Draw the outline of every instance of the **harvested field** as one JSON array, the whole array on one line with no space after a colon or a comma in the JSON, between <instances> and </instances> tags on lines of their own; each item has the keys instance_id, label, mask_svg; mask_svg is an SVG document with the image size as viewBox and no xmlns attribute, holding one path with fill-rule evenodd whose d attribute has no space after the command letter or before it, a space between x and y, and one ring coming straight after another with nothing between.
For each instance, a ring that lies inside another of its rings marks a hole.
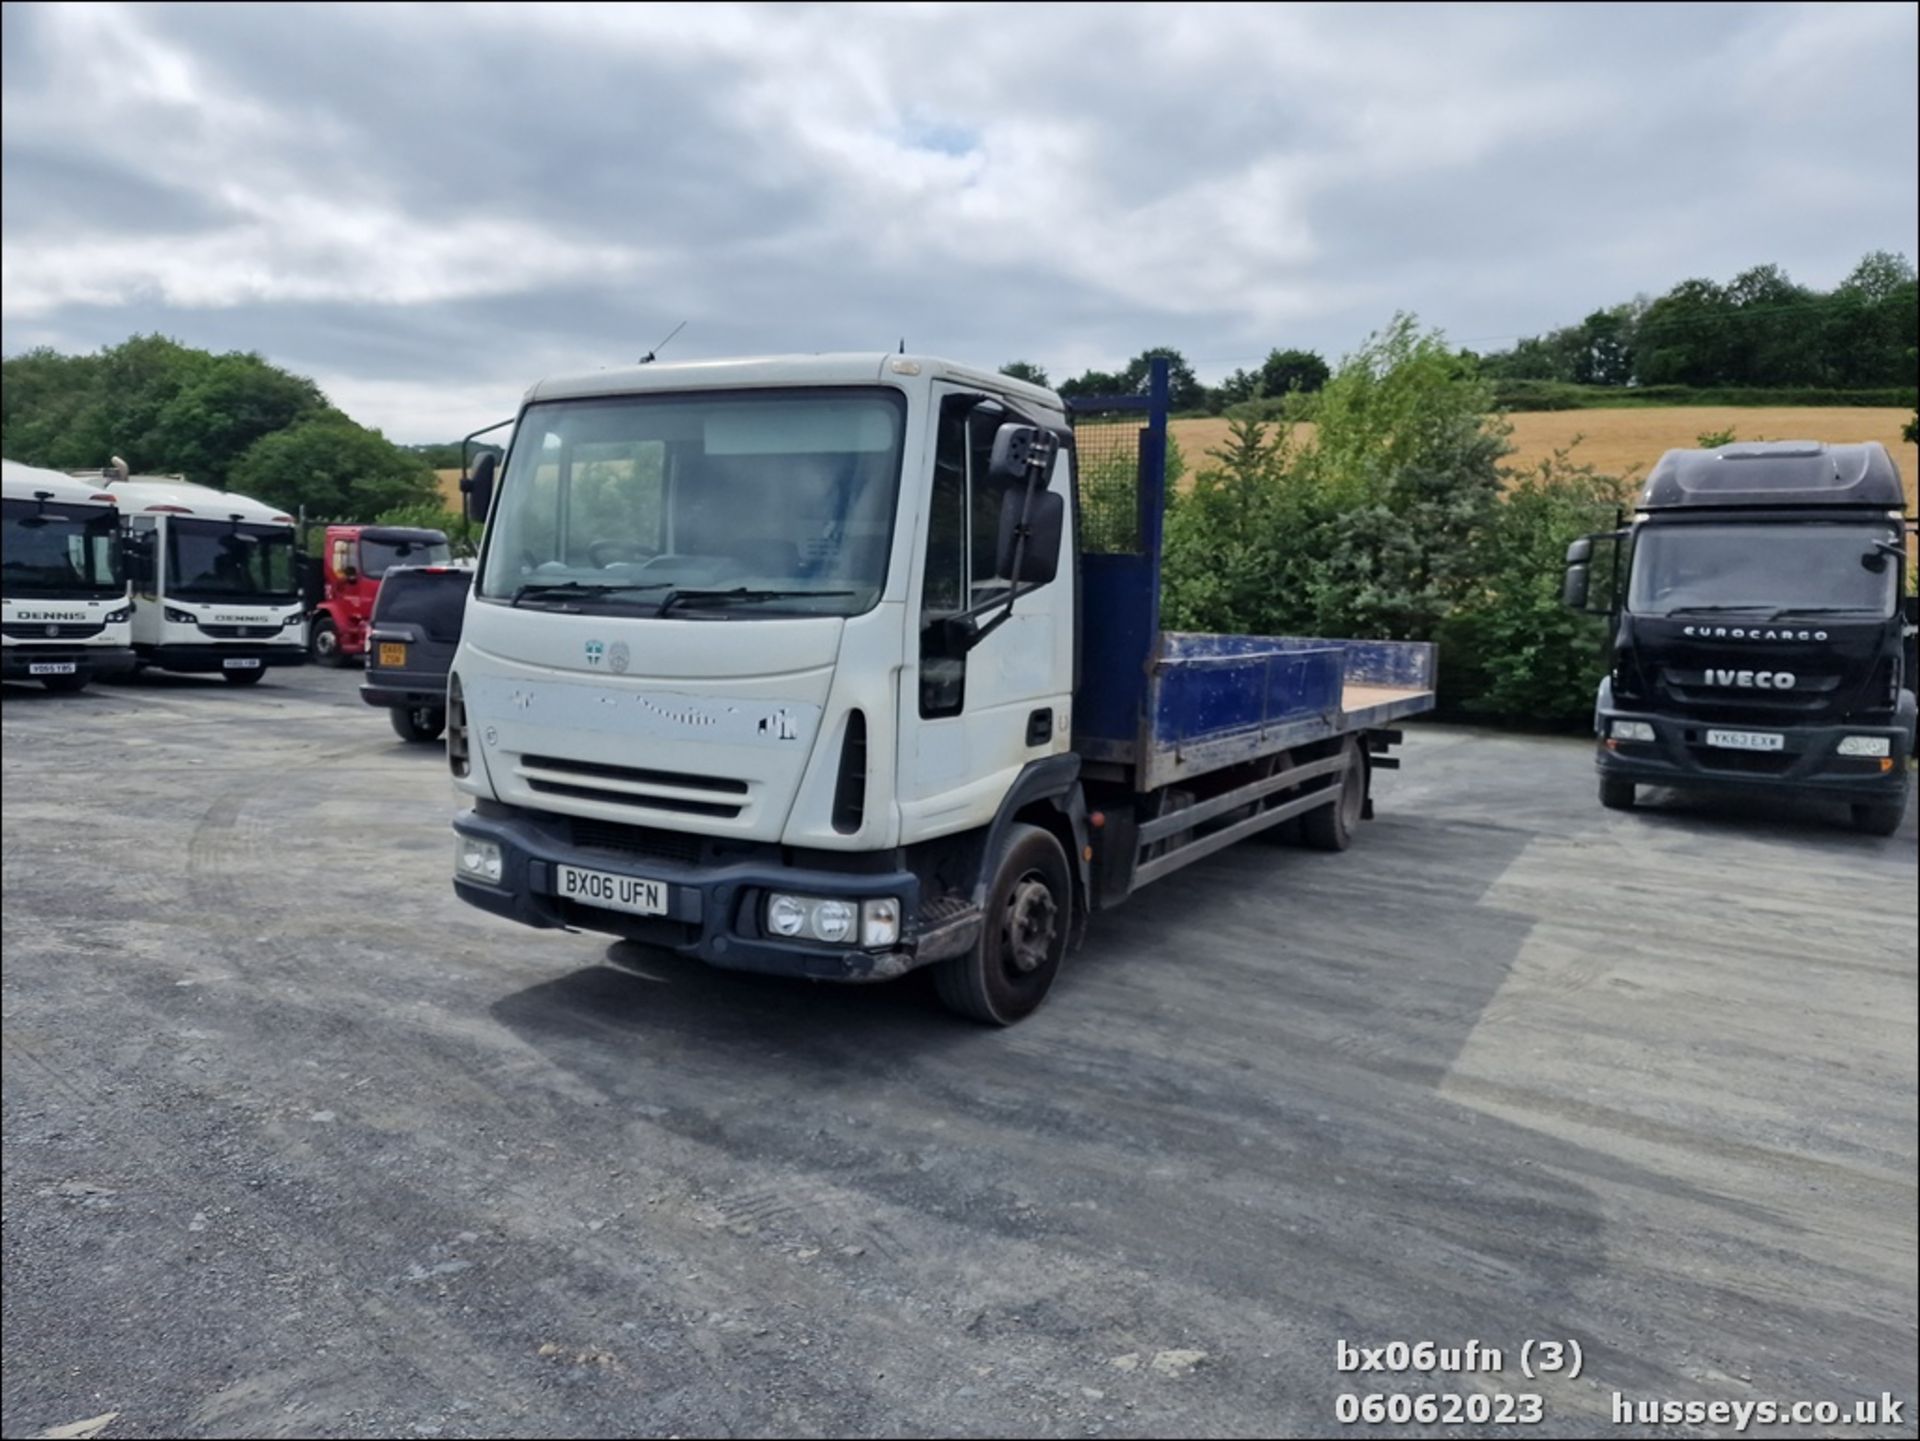
<instances>
[{"instance_id":1,"label":"harvested field","mask_svg":"<svg viewBox=\"0 0 1920 1441\"><path fill-rule=\"evenodd\" d=\"M1877 440L1888 446L1901 468L1911 505L1916 488L1916 448L1902 440L1900 431L1912 413L1895 408L1809 407L1663 407L1521 413L1512 416L1514 453L1509 463L1525 467L1578 440L1574 455L1606 473L1643 476L1666 449L1693 446L1702 433L1731 429L1738 439L1812 439L1840 442ZM1220 418L1176 420L1171 426L1191 473L1205 464L1206 450L1223 445L1228 435L1228 421Z\"/></svg>"}]
</instances>

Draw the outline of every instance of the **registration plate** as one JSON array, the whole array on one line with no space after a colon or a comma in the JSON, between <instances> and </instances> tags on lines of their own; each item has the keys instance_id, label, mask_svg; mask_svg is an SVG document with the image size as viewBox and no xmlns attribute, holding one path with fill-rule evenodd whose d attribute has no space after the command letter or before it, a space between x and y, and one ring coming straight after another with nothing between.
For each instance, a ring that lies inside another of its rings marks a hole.
<instances>
[{"instance_id":1,"label":"registration plate","mask_svg":"<svg viewBox=\"0 0 1920 1441\"><path fill-rule=\"evenodd\" d=\"M48 662L46 663L30 663L29 668L29 675L63 675L76 674L77 664L73 662Z\"/></svg>"},{"instance_id":2,"label":"registration plate","mask_svg":"<svg viewBox=\"0 0 1920 1441\"><path fill-rule=\"evenodd\" d=\"M1714 729L1707 732L1708 745L1724 748L1754 751L1778 751L1783 749L1784 738L1781 733L1758 732Z\"/></svg>"},{"instance_id":3,"label":"registration plate","mask_svg":"<svg viewBox=\"0 0 1920 1441\"><path fill-rule=\"evenodd\" d=\"M557 864L555 868L557 876L557 895L566 899L640 915L661 915L667 912L668 886L663 882Z\"/></svg>"},{"instance_id":4,"label":"registration plate","mask_svg":"<svg viewBox=\"0 0 1920 1441\"><path fill-rule=\"evenodd\" d=\"M261 668L262 660L257 657L232 657L223 660L223 668L229 670L248 670Z\"/></svg>"},{"instance_id":5,"label":"registration plate","mask_svg":"<svg viewBox=\"0 0 1920 1441\"><path fill-rule=\"evenodd\" d=\"M406 660L406 643L382 642L377 645L377 665L385 667L404 667Z\"/></svg>"}]
</instances>

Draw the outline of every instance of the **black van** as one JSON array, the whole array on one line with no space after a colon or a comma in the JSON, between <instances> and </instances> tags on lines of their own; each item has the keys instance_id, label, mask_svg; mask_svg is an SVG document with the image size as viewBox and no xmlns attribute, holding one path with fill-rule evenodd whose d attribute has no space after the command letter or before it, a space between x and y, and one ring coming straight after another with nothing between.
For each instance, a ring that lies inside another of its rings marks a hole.
<instances>
[{"instance_id":1,"label":"black van","mask_svg":"<svg viewBox=\"0 0 1920 1441\"><path fill-rule=\"evenodd\" d=\"M461 565L394 567L385 572L371 616L361 694L366 704L388 708L393 729L403 739L421 744L437 741L445 729L447 679L462 630L464 610L473 575L472 567Z\"/></svg>"}]
</instances>

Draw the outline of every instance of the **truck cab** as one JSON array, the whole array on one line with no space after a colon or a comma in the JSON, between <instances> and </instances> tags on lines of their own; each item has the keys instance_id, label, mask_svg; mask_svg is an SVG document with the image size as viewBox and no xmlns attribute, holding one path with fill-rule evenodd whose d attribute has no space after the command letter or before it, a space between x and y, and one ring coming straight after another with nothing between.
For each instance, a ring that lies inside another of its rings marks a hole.
<instances>
[{"instance_id":1,"label":"truck cab","mask_svg":"<svg viewBox=\"0 0 1920 1441\"><path fill-rule=\"evenodd\" d=\"M181 477L98 474L103 489L117 496L123 518L134 590L133 647L137 665L178 672L218 674L231 685L257 684L268 669L305 663L304 611L297 583L294 518L255 499L190 483Z\"/></svg>"},{"instance_id":2,"label":"truck cab","mask_svg":"<svg viewBox=\"0 0 1920 1441\"><path fill-rule=\"evenodd\" d=\"M319 594L311 598L312 613L309 619L309 644L314 662L335 667L365 654L368 627L383 577L391 566L446 565L451 554L447 536L439 530L408 527L342 524L326 526L319 566Z\"/></svg>"},{"instance_id":3,"label":"truck cab","mask_svg":"<svg viewBox=\"0 0 1920 1441\"><path fill-rule=\"evenodd\" d=\"M1856 827L1882 836L1898 829L1910 791L1915 719L1906 499L1898 471L1885 446L1794 441L1669 451L1650 473L1630 521L1612 533L1581 538L1568 551L1564 601L1609 618L1608 669L1598 688L1595 716L1600 801L1611 809L1631 808L1640 785L1823 797L1849 805Z\"/></svg>"},{"instance_id":4,"label":"truck cab","mask_svg":"<svg viewBox=\"0 0 1920 1441\"><path fill-rule=\"evenodd\" d=\"M927 965L948 1007L983 1024L1011 1025L1039 1006L1091 913L1239 838L1296 823L1310 845L1343 850L1370 809L1369 775L1392 763L1393 720L1432 706L1431 645L1162 633L1159 627L1159 514L1164 503L1168 370L1157 361L1148 394L1068 404L1039 386L932 357L869 354L656 365L543 381L527 394L503 466L483 454L462 487L488 527L447 689L447 759L472 807L455 818L454 889L466 902L521 924L619 934L724 967L833 981L881 981Z\"/></svg>"},{"instance_id":5,"label":"truck cab","mask_svg":"<svg viewBox=\"0 0 1920 1441\"><path fill-rule=\"evenodd\" d=\"M98 485L80 482L60 472L0 461L0 523L5 533L0 552L0 649L6 680L38 681L51 691L80 691L93 677L127 673L132 669L131 608L116 495Z\"/></svg>"}]
</instances>

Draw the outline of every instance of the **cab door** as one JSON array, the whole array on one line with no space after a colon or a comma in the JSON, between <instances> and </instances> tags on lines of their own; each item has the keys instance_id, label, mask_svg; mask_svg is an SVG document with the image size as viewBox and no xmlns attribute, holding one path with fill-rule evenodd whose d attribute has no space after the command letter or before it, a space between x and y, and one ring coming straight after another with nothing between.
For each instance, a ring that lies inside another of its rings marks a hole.
<instances>
[{"instance_id":1,"label":"cab door","mask_svg":"<svg viewBox=\"0 0 1920 1441\"><path fill-rule=\"evenodd\" d=\"M1001 424L1035 422L980 393L943 383L933 387L934 437L921 526L920 572L909 604L917 608L918 644L911 642L901 690L899 793L905 842L988 823L1026 764L1069 749L1073 663L1071 530L1061 536L1061 562L1055 580L1015 600L1013 614L963 654L956 654L942 621L1006 594L1010 583L995 572L1002 503L1009 489L987 474L995 434ZM1047 487L1067 497L1070 460L1062 449Z\"/></svg>"}]
</instances>

